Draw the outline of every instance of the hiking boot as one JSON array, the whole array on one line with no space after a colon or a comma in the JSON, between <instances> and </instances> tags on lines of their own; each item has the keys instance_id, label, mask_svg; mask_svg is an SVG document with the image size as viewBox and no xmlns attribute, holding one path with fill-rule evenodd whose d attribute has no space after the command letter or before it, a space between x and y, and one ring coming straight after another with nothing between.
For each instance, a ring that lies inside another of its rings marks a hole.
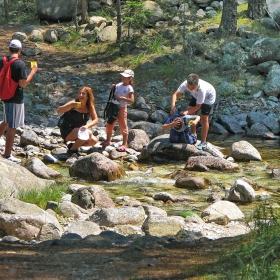
<instances>
[{"instance_id":1,"label":"hiking boot","mask_svg":"<svg viewBox=\"0 0 280 280\"><path fill-rule=\"evenodd\" d=\"M200 142L198 146L197 145L197 149L202 150L203 150L204 146L205 148L206 143L204 142Z\"/></svg>"},{"instance_id":2,"label":"hiking boot","mask_svg":"<svg viewBox=\"0 0 280 280\"><path fill-rule=\"evenodd\" d=\"M10 161L17 163L20 163L22 161L20 159L16 158L11 155L9 157L5 157L5 156L3 157Z\"/></svg>"}]
</instances>

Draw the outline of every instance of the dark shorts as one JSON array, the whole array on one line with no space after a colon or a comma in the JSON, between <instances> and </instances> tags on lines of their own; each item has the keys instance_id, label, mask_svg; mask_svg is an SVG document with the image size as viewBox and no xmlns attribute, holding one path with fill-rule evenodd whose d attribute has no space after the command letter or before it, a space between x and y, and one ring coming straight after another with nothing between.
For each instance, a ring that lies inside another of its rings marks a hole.
<instances>
[{"instance_id":1,"label":"dark shorts","mask_svg":"<svg viewBox=\"0 0 280 280\"><path fill-rule=\"evenodd\" d=\"M202 104L201 107L201 115L209 115L213 113L213 106L214 104L211 105L207 104ZM192 97L189 103L189 106L194 107L196 106L196 99L193 97Z\"/></svg>"},{"instance_id":2,"label":"dark shorts","mask_svg":"<svg viewBox=\"0 0 280 280\"><path fill-rule=\"evenodd\" d=\"M64 140L65 142L65 139L67 136L74 128L72 127L68 128L70 127L66 128L62 127L60 129L61 136Z\"/></svg>"}]
</instances>

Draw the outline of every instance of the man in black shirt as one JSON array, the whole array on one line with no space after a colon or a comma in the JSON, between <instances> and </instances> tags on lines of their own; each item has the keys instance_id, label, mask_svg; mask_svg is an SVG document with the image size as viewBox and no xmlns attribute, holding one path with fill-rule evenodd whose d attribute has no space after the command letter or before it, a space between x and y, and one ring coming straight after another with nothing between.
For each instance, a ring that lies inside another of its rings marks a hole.
<instances>
[{"instance_id":1,"label":"man in black shirt","mask_svg":"<svg viewBox=\"0 0 280 280\"><path fill-rule=\"evenodd\" d=\"M11 77L14 81L18 83L14 96L8 100L4 100L3 108L4 118L0 126L0 138L7 130L6 137L6 143L5 147L4 158L17 163L21 162L21 160L17 158L13 157L11 153L14 141L16 130L16 128L24 125L24 111L23 94L23 90L30 82L37 71L38 70L37 63L32 67L29 75L27 75L25 63L21 59L14 61L11 65ZM9 61L14 57L19 58L22 50L22 43L18 40L14 39L10 42L9 47L10 54L7 58L7 61ZM3 66L3 60L0 60L0 72Z\"/></svg>"}]
</instances>

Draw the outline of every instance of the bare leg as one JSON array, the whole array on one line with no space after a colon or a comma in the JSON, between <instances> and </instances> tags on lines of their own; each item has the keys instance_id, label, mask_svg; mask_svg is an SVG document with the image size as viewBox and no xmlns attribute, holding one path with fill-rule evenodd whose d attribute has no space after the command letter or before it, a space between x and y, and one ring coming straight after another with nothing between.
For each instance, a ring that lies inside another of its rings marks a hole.
<instances>
[{"instance_id":1,"label":"bare leg","mask_svg":"<svg viewBox=\"0 0 280 280\"><path fill-rule=\"evenodd\" d=\"M124 136L123 134L123 144L121 145L127 146L128 136L126 133Z\"/></svg>"},{"instance_id":2,"label":"bare leg","mask_svg":"<svg viewBox=\"0 0 280 280\"><path fill-rule=\"evenodd\" d=\"M8 123L4 122L3 121L0 125L0 137L3 135L8 128Z\"/></svg>"},{"instance_id":3,"label":"bare leg","mask_svg":"<svg viewBox=\"0 0 280 280\"><path fill-rule=\"evenodd\" d=\"M8 128L6 136L6 143L4 156L7 157L11 155L12 148L14 143L14 140L16 132L16 128Z\"/></svg>"},{"instance_id":4,"label":"bare leg","mask_svg":"<svg viewBox=\"0 0 280 280\"><path fill-rule=\"evenodd\" d=\"M202 115L201 118L202 127L201 134L201 140L202 142L206 142L206 139L208 134L209 126L209 116L207 115Z\"/></svg>"}]
</instances>

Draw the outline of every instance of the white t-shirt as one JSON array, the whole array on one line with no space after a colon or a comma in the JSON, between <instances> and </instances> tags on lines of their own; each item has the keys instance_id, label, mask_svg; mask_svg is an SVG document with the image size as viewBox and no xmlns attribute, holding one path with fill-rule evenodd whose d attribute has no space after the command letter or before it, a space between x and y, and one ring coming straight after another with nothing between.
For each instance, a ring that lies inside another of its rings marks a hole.
<instances>
[{"instance_id":1,"label":"white t-shirt","mask_svg":"<svg viewBox=\"0 0 280 280\"><path fill-rule=\"evenodd\" d=\"M214 103L216 99L216 92L214 87L209 83L201 79L199 79L198 87L196 90L192 91L191 91L187 88L188 82L187 84L187 80L182 83L177 90L178 92L182 93L186 90L188 90L195 99L197 104L206 104L210 105L214 104Z\"/></svg>"},{"instance_id":2,"label":"white t-shirt","mask_svg":"<svg viewBox=\"0 0 280 280\"><path fill-rule=\"evenodd\" d=\"M134 92L133 87L130 85L124 86L122 82L116 85L116 88L115 93L119 95L120 96L126 97L127 98L129 97L129 93ZM127 102L123 100L118 100L120 103L120 107L127 107Z\"/></svg>"}]
</instances>

